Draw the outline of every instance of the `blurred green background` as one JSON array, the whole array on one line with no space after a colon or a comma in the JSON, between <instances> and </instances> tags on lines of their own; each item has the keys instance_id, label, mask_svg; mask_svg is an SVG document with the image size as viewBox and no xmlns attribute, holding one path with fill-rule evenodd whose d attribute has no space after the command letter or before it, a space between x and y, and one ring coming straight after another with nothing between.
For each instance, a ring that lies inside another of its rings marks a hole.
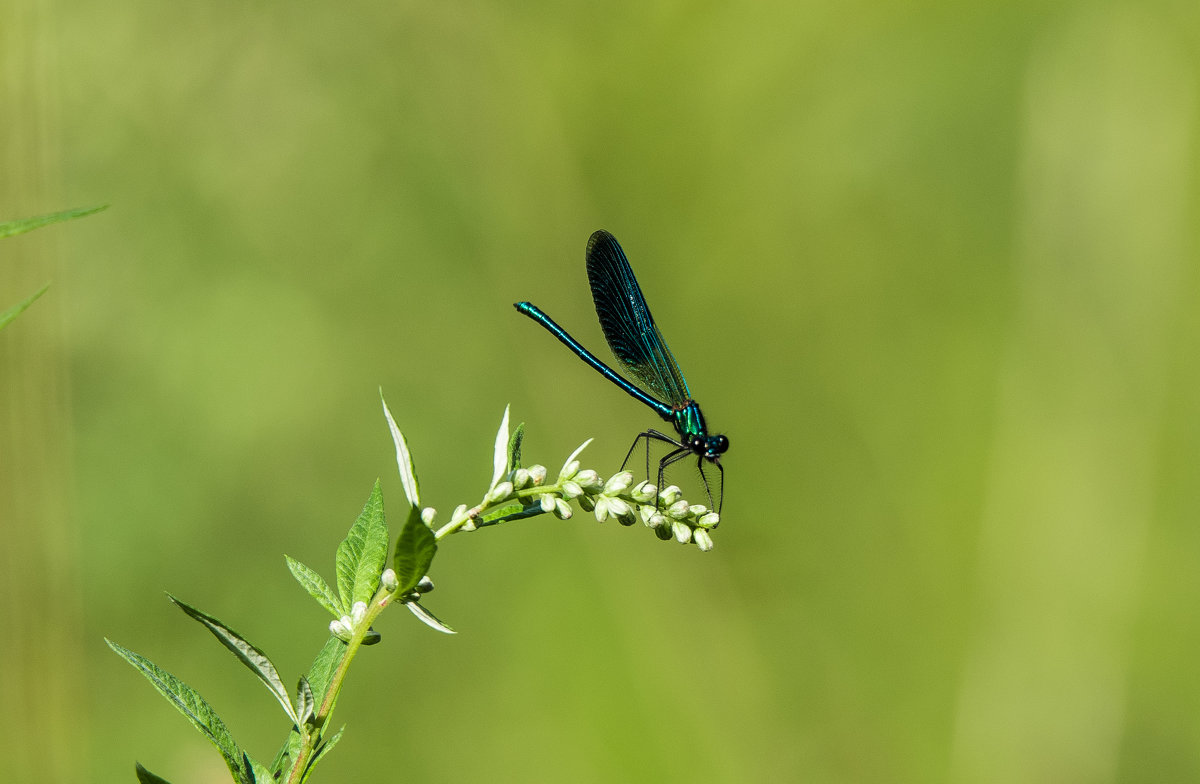
<instances>
[{"instance_id":1,"label":"blurred green background","mask_svg":"<svg viewBox=\"0 0 1200 784\"><path fill-rule=\"evenodd\" d=\"M417 458L425 501L441 511L478 500L490 475L490 444L505 404L527 425L526 458L556 467L580 441L595 435L584 464L611 474L635 433L658 422L510 307L529 298L605 357L582 268L585 239L602 226L618 236L714 430L730 435L724 520L709 554L580 515L455 536L441 548L428 605L462 633L438 636L401 612L384 617L384 642L356 661L336 718L350 727L318 780L657 782L1149 782L1200 781L1200 445L1198 285L1200 10L1194 2L646 3L181 3L11 0L0 34L0 219L110 202L108 212L0 242L0 307L53 280L51 291L0 335L0 696L9 716L0 751L8 781L131 781L134 759L178 783L225 780L218 754L101 640L104 635L147 655L203 692L253 755L269 760L287 727L270 698L203 630L168 605L163 589L216 615L266 649L292 683L324 640L327 619L286 573L283 552L332 574L332 551L380 475L395 527L406 510L377 393L381 386Z\"/></svg>"}]
</instances>

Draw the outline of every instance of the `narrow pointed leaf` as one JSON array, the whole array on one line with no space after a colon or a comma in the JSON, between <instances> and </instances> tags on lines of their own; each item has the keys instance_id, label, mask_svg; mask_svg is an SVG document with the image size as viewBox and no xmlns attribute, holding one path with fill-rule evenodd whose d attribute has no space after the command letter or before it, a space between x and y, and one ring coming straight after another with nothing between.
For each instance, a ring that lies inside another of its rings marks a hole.
<instances>
[{"instance_id":1,"label":"narrow pointed leaf","mask_svg":"<svg viewBox=\"0 0 1200 784\"><path fill-rule=\"evenodd\" d=\"M286 688L276 668L263 651L246 640L220 621L168 594L171 601L190 617L202 624L227 648L239 658L264 684L280 703L292 722L297 721L296 713L291 704Z\"/></svg>"},{"instance_id":2,"label":"narrow pointed leaf","mask_svg":"<svg viewBox=\"0 0 1200 784\"><path fill-rule=\"evenodd\" d=\"M136 763L136 773L138 781L142 784L171 784L166 780L149 771L139 763Z\"/></svg>"},{"instance_id":3,"label":"narrow pointed leaf","mask_svg":"<svg viewBox=\"0 0 1200 784\"><path fill-rule=\"evenodd\" d=\"M282 781L282 773L291 768L293 762L297 757L303 746L303 739L298 728L294 726L288 735L269 768L273 778L264 781Z\"/></svg>"},{"instance_id":4,"label":"narrow pointed leaf","mask_svg":"<svg viewBox=\"0 0 1200 784\"><path fill-rule=\"evenodd\" d=\"M109 205L101 205L93 207L67 210L51 214L30 218L4 222L0 223L0 238L12 236L30 231L47 225L92 214L106 209Z\"/></svg>"},{"instance_id":5,"label":"narrow pointed leaf","mask_svg":"<svg viewBox=\"0 0 1200 784\"><path fill-rule=\"evenodd\" d=\"M397 540L393 560L393 566L399 585L396 593L402 596L415 588L420 579L427 574L437 550L437 544L434 534L425 524L421 518L418 510L415 506L411 511Z\"/></svg>"},{"instance_id":6,"label":"narrow pointed leaf","mask_svg":"<svg viewBox=\"0 0 1200 784\"><path fill-rule=\"evenodd\" d=\"M515 503L491 511L478 518L476 523L477 527L481 528L509 521L537 516L545 513L538 503L526 505Z\"/></svg>"},{"instance_id":7,"label":"narrow pointed leaf","mask_svg":"<svg viewBox=\"0 0 1200 784\"><path fill-rule=\"evenodd\" d=\"M316 750L313 757L310 762L302 780L306 780L316 766L323 758L337 743L340 739L345 729L344 725L334 735L327 740L321 743Z\"/></svg>"},{"instance_id":8,"label":"narrow pointed leaf","mask_svg":"<svg viewBox=\"0 0 1200 784\"><path fill-rule=\"evenodd\" d=\"M142 673L162 695L170 701L220 752L238 784L253 784L253 776L244 754L233 739L226 726L207 702L184 682L140 655L106 639L106 643L119 655Z\"/></svg>"},{"instance_id":9,"label":"narrow pointed leaf","mask_svg":"<svg viewBox=\"0 0 1200 784\"><path fill-rule=\"evenodd\" d=\"M321 650L317 655L306 676L313 693L315 703L319 706L324 702L325 695L333 676L346 653L347 645L336 637L330 636Z\"/></svg>"},{"instance_id":10,"label":"narrow pointed leaf","mask_svg":"<svg viewBox=\"0 0 1200 784\"><path fill-rule=\"evenodd\" d=\"M302 676L299 680L297 691L297 725L309 724L315 712L315 698L311 687L307 679Z\"/></svg>"},{"instance_id":11,"label":"narrow pointed leaf","mask_svg":"<svg viewBox=\"0 0 1200 784\"><path fill-rule=\"evenodd\" d=\"M258 761L251 760L252 769L255 777L256 784L276 784L276 780L271 770L262 765Z\"/></svg>"},{"instance_id":12,"label":"narrow pointed leaf","mask_svg":"<svg viewBox=\"0 0 1200 784\"><path fill-rule=\"evenodd\" d=\"M341 601L328 584L316 571L289 556L285 556L289 570L306 591L324 607L336 618L349 613L350 609L348 606L343 607Z\"/></svg>"},{"instance_id":13,"label":"narrow pointed leaf","mask_svg":"<svg viewBox=\"0 0 1200 784\"><path fill-rule=\"evenodd\" d=\"M0 328L1 330L48 290L51 284L47 283L42 288L32 295L21 302L0 313Z\"/></svg>"},{"instance_id":14,"label":"narrow pointed leaf","mask_svg":"<svg viewBox=\"0 0 1200 784\"><path fill-rule=\"evenodd\" d=\"M397 426L383 397L381 392L381 400L390 431L395 445L397 464L405 494L411 506L419 508L419 487L413 462L406 440Z\"/></svg>"},{"instance_id":15,"label":"narrow pointed leaf","mask_svg":"<svg viewBox=\"0 0 1200 784\"><path fill-rule=\"evenodd\" d=\"M565 471L568 466L572 463L593 440L592 438L588 438L569 456L565 462L562 470Z\"/></svg>"},{"instance_id":16,"label":"narrow pointed leaf","mask_svg":"<svg viewBox=\"0 0 1200 784\"><path fill-rule=\"evenodd\" d=\"M349 530L346 537L338 547L336 559L338 590L344 605L351 606L357 602L369 602L377 589L387 556L388 535L384 514L380 484L377 479L369 498L358 518Z\"/></svg>"},{"instance_id":17,"label":"narrow pointed leaf","mask_svg":"<svg viewBox=\"0 0 1200 784\"><path fill-rule=\"evenodd\" d=\"M405 604L411 612L418 618L432 628L441 632L449 634L456 634L456 631L440 620L429 611L417 602L409 602Z\"/></svg>"},{"instance_id":18,"label":"narrow pointed leaf","mask_svg":"<svg viewBox=\"0 0 1200 784\"><path fill-rule=\"evenodd\" d=\"M521 467L521 450L524 434L525 425L522 421L517 427L510 438L508 446L507 467L507 471L511 472Z\"/></svg>"},{"instance_id":19,"label":"narrow pointed leaf","mask_svg":"<svg viewBox=\"0 0 1200 784\"><path fill-rule=\"evenodd\" d=\"M509 409L507 405L502 420L496 436L494 450L494 471L490 487L494 487L501 479L505 475L508 462L509 428Z\"/></svg>"}]
</instances>

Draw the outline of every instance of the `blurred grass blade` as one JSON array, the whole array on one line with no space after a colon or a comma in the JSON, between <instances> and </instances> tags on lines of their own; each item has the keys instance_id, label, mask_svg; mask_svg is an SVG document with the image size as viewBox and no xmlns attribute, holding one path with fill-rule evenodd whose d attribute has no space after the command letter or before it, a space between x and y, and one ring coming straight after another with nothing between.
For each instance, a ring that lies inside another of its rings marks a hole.
<instances>
[{"instance_id":1,"label":"blurred grass blade","mask_svg":"<svg viewBox=\"0 0 1200 784\"><path fill-rule=\"evenodd\" d=\"M149 771L139 763L136 763L136 773L138 781L142 784L171 784L167 780L160 777Z\"/></svg>"},{"instance_id":2,"label":"blurred grass blade","mask_svg":"<svg viewBox=\"0 0 1200 784\"><path fill-rule=\"evenodd\" d=\"M494 488L506 472L508 463L509 425L510 407L506 406L502 421L496 436L494 450L494 471L490 487Z\"/></svg>"},{"instance_id":3,"label":"blurred grass blade","mask_svg":"<svg viewBox=\"0 0 1200 784\"><path fill-rule=\"evenodd\" d=\"M339 598L325 580L314 570L285 554L286 562L291 573L308 593L332 614L336 619L349 612L350 607L343 607Z\"/></svg>"},{"instance_id":4,"label":"blurred grass blade","mask_svg":"<svg viewBox=\"0 0 1200 784\"><path fill-rule=\"evenodd\" d=\"M351 606L357 602L369 602L377 589L387 556L389 539L385 520L380 483L376 480L374 487L362 511L337 549L336 562L338 590L344 605Z\"/></svg>"},{"instance_id":5,"label":"blurred grass blade","mask_svg":"<svg viewBox=\"0 0 1200 784\"><path fill-rule=\"evenodd\" d=\"M405 603L410 611L423 622L436 630L449 634L456 634L456 631L443 622L418 603L414 601Z\"/></svg>"},{"instance_id":6,"label":"blurred grass blade","mask_svg":"<svg viewBox=\"0 0 1200 784\"><path fill-rule=\"evenodd\" d=\"M394 443L396 451L397 464L405 494L411 506L419 508L419 486L412 458L405 439L395 422L382 395L382 390L380 394L385 414Z\"/></svg>"},{"instance_id":7,"label":"blurred grass blade","mask_svg":"<svg viewBox=\"0 0 1200 784\"><path fill-rule=\"evenodd\" d=\"M220 621L168 594L169 599L190 617L202 624L226 647L238 657L266 686L276 698L294 723L298 721L296 712L291 703L285 686L276 668L263 651L257 648Z\"/></svg>"},{"instance_id":8,"label":"blurred grass blade","mask_svg":"<svg viewBox=\"0 0 1200 784\"><path fill-rule=\"evenodd\" d=\"M410 512L397 540L393 560L393 567L399 584L396 593L401 596L413 590L421 579L428 571L437 551L437 543L433 533L422 520L418 510L415 506Z\"/></svg>"},{"instance_id":9,"label":"blurred grass blade","mask_svg":"<svg viewBox=\"0 0 1200 784\"><path fill-rule=\"evenodd\" d=\"M2 329L48 290L51 284L47 283L38 291L23 301L0 313L0 329Z\"/></svg>"},{"instance_id":10,"label":"blurred grass blade","mask_svg":"<svg viewBox=\"0 0 1200 784\"><path fill-rule=\"evenodd\" d=\"M162 669L146 658L105 638L106 643L119 655L142 673L162 695L170 701L220 752L238 784L253 784L253 776L245 755L233 739L226 726L207 702L184 682Z\"/></svg>"},{"instance_id":11,"label":"blurred grass blade","mask_svg":"<svg viewBox=\"0 0 1200 784\"><path fill-rule=\"evenodd\" d=\"M55 223L89 215L106 209L109 205L102 205L93 207L73 209L46 215L0 223L0 239L13 236Z\"/></svg>"}]
</instances>

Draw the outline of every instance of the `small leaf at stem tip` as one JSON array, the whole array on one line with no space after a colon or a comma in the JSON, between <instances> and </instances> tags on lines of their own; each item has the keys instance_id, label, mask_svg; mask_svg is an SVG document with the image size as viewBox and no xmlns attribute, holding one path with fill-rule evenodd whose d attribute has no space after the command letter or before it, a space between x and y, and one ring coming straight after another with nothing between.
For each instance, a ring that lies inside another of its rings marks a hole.
<instances>
[{"instance_id":1,"label":"small leaf at stem tip","mask_svg":"<svg viewBox=\"0 0 1200 784\"><path fill-rule=\"evenodd\" d=\"M447 625L418 603L414 601L405 604L413 614L423 622L438 631L449 634L456 634L456 631Z\"/></svg>"},{"instance_id":2,"label":"small leaf at stem tip","mask_svg":"<svg viewBox=\"0 0 1200 784\"><path fill-rule=\"evenodd\" d=\"M508 444L507 469L506 473L514 471L521 468L521 450L524 434L524 424L522 421L513 432Z\"/></svg>"},{"instance_id":3,"label":"small leaf at stem tip","mask_svg":"<svg viewBox=\"0 0 1200 784\"><path fill-rule=\"evenodd\" d=\"M510 439L509 432L509 406L506 406L502 420L496 436L494 451L494 472L489 488L494 487L506 473L508 462L508 447Z\"/></svg>"},{"instance_id":4,"label":"small leaf at stem tip","mask_svg":"<svg viewBox=\"0 0 1200 784\"><path fill-rule=\"evenodd\" d=\"M589 438L578 447L567 459L564 463L562 471L560 471L560 476L566 476L568 469L578 456L594 439ZM577 467L575 471L569 472L573 475L578 469Z\"/></svg>"},{"instance_id":5,"label":"small leaf at stem tip","mask_svg":"<svg viewBox=\"0 0 1200 784\"><path fill-rule=\"evenodd\" d=\"M393 440L395 445L397 464L405 494L411 506L419 507L419 487L412 458L404 436L398 428L382 395L382 390L380 390L381 401Z\"/></svg>"}]
</instances>

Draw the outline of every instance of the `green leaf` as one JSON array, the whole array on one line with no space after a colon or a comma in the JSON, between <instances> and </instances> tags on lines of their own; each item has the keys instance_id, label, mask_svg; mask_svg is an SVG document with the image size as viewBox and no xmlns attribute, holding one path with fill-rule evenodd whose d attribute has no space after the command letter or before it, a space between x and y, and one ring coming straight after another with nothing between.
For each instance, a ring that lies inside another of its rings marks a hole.
<instances>
[{"instance_id":1,"label":"green leaf","mask_svg":"<svg viewBox=\"0 0 1200 784\"><path fill-rule=\"evenodd\" d=\"M48 290L51 284L47 283L42 288L32 295L16 305L0 313L0 328L1 330Z\"/></svg>"},{"instance_id":2,"label":"green leaf","mask_svg":"<svg viewBox=\"0 0 1200 784\"><path fill-rule=\"evenodd\" d=\"M337 549L336 561L338 590L344 606L350 607L357 602L370 602L377 589L387 556L388 536L379 481L377 480L361 513Z\"/></svg>"},{"instance_id":3,"label":"green leaf","mask_svg":"<svg viewBox=\"0 0 1200 784\"><path fill-rule=\"evenodd\" d=\"M489 488L495 487L506 473L508 462L509 428L509 408L507 405L497 433L494 446L494 472Z\"/></svg>"},{"instance_id":4,"label":"green leaf","mask_svg":"<svg viewBox=\"0 0 1200 784\"><path fill-rule=\"evenodd\" d=\"M511 472L521 467L521 448L523 440L525 426L523 422L519 424L509 440L508 449L507 470Z\"/></svg>"},{"instance_id":5,"label":"green leaf","mask_svg":"<svg viewBox=\"0 0 1200 784\"><path fill-rule=\"evenodd\" d=\"M106 638L106 642L114 651L142 673L162 695L170 701L220 752L238 784L253 784L253 776L246 756L234 741L225 724L206 701L185 683L142 656Z\"/></svg>"},{"instance_id":6,"label":"green leaf","mask_svg":"<svg viewBox=\"0 0 1200 784\"><path fill-rule=\"evenodd\" d=\"M401 596L413 590L422 577L427 574L437 550L437 544L434 534L425 524L421 518L418 510L414 507L411 511L397 540L393 560L393 566L399 585L396 593Z\"/></svg>"},{"instance_id":7,"label":"green leaf","mask_svg":"<svg viewBox=\"0 0 1200 784\"><path fill-rule=\"evenodd\" d=\"M380 391L380 396L384 411L395 446L397 463L404 491L411 506L419 508L419 484L417 480L414 464L406 440L396 424Z\"/></svg>"},{"instance_id":8,"label":"green leaf","mask_svg":"<svg viewBox=\"0 0 1200 784\"><path fill-rule=\"evenodd\" d=\"M526 505L516 503L510 504L483 515L475 521L478 528L484 527L514 520L527 518L545 514L538 502Z\"/></svg>"},{"instance_id":9,"label":"green leaf","mask_svg":"<svg viewBox=\"0 0 1200 784\"><path fill-rule=\"evenodd\" d=\"M316 657L308 672L305 676L312 690L315 702L318 706L323 702L325 695L333 676L340 665L347 649L347 644L336 637L331 636Z\"/></svg>"},{"instance_id":10,"label":"green leaf","mask_svg":"<svg viewBox=\"0 0 1200 784\"><path fill-rule=\"evenodd\" d=\"M298 728L293 727L269 768L272 778L265 781L277 781L282 780L280 774L291 767L292 761L296 759L303 746L303 739Z\"/></svg>"},{"instance_id":11,"label":"green leaf","mask_svg":"<svg viewBox=\"0 0 1200 784\"><path fill-rule=\"evenodd\" d=\"M156 775L144 768L140 763L136 763L136 773L138 780L141 784L171 784L166 780Z\"/></svg>"},{"instance_id":12,"label":"green leaf","mask_svg":"<svg viewBox=\"0 0 1200 784\"><path fill-rule=\"evenodd\" d=\"M262 765L258 761L251 760L254 775L256 784L276 784L276 780L273 775L272 771Z\"/></svg>"},{"instance_id":13,"label":"green leaf","mask_svg":"<svg viewBox=\"0 0 1200 784\"><path fill-rule=\"evenodd\" d=\"M190 617L202 624L226 647L238 657L264 684L280 703L292 722L298 722L296 712L292 706L285 686L276 668L263 651L253 645L220 621L168 594L169 599Z\"/></svg>"},{"instance_id":14,"label":"green leaf","mask_svg":"<svg viewBox=\"0 0 1200 784\"><path fill-rule=\"evenodd\" d=\"M332 614L336 618L349 613L350 607L343 607L339 598L325 580L314 570L285 554L288 567L292 574L308 593Z\"/></svg>"},{"instance_id":15,"label":"green leaf","mask_svg":"<svg viewBox=\"0 0 1200 784\"><path fill-rule=\"evenodd\" d=\"M315 698L311 687L306 677L301 676L298 683L297 692L297 708L296 712L299 725L310 723L315 711Z\"/></svg>"},{"instance_id":16,"label":"green leaf","mask_svg":"<svg viewBox=\"0 0 1200 784\"><path fill-rule=\"evenodd\" d=\"M333 736L319 745L315 751L314 755L310 761L306 770L302 777L302 781L306 780L316 766L323 758L337 743L340 740L345 728L344 724Z\"/></svg>"},{"instance_id":17,"label":"green leaf","mask_svg":"<svg viewBox=\"0 0 1200 784\"><path fill-rule=\"evenodd\" d=\"M449 634L455 634L456 631L440 620L429 611L417 602L406 602L405 604L412 613L423 622L436 630Z\"/></svg>"},{"instance_id":18,"label":"green leaf","mask_svg":"<svg viewBox=\"0 0 1200 784\"><path fill-rule=\"evenodd\" d=\"M47 225L92 214L106 209L109 205L101 205L93 207L68 210L46 215L0 223L0 238L12 236L30 231Z\"/></svg>"}]
</instances>

